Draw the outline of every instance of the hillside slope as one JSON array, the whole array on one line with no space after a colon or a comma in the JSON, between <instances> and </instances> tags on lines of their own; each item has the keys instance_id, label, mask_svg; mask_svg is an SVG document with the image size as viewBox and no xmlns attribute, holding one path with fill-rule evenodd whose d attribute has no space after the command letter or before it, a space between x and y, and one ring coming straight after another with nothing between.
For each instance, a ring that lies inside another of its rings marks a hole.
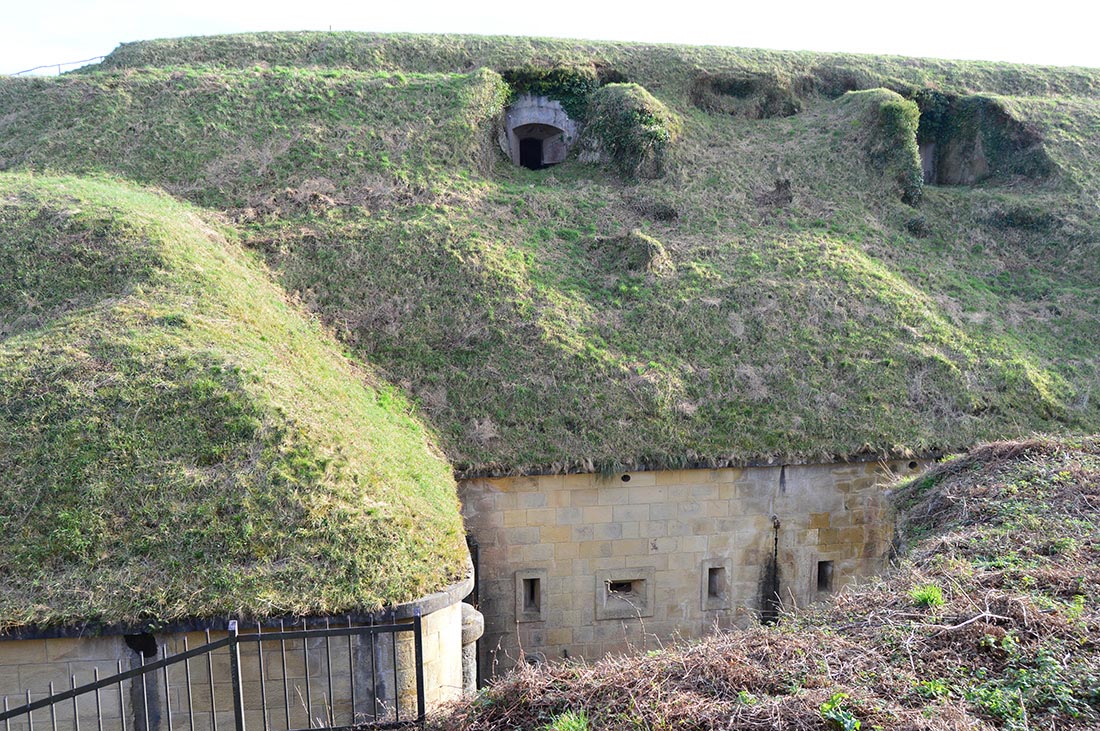
<instances>
[{"instance_id":1,"label":"hillside slope","mask_svg":"<svg viewBox=\"0 0 1100 731\"><path fill-rule=\"evenodd\" d=\"M897 488L902 559L887 575L866 585L848 588L828 603L791 612L778 625L722 634L692 645L664 647L657 639L631 656L608 658L591 665L561 663L524 667L438 722L436 728L475 731L521 728L606 731L637 728L782 729L1094 729L1100 724L1100 656L1095 639L1100 622L1100 442L1093 438L1076 441L1041 440L985 445Z\"/></svg>"},{"instance_id":2,"label":"hillside slope","mask_svg":"<svg viewBox=\"0 0 1100 731\"><path fill-rule=\"evenodd\" d=\"M779 77L814 76L813 88L837 96L852 89L902 84L931 85L957 91L967 90L1026 96L1099 96L1100 87L1095 70L999 63L848 54L518 37L451 35L382 34L347 32L283 32L161 39L122 44L97 66L106 70L148 67L201 66L248 67L254 65L345 68L391 72L434 73L466 72L480 67L503 69L528 65L539 66L592 65L607 78L625 76L667 96L689 92L687 84L698 72L719 73L735 69L766 72Z\"/></svg>"},{"instance_id":3,"label":"hillside slope","mask_svg":"<svg viewBox=\"0 0 1100 731\"><path fill-rule=\"evenodd\" d=\"M1095 208L1098 110L1096 71L991 64L544 40L351 34L262 34L127 44L97 66L57 79L0 79L0 168L111 171L228 213L246 244L262 252L283 285L328 322L341 339L420 405L459 474L793 461L949 451L986 439L1043 431L1083 433L1100 429L1100 256L1100 213ZM631 178L613 163L579 158L539 172L513 167L496 148L497 123L510 94L551 65L568 81L558 95L579 111L601 83L639 82L672 111L678 127L663 178ZM921 185L917 138L937 140L949 174L965 174L975 144L966 134L982 135L986 178L969 185Z\"/></svg>"},{"instance_id":4,"label":"hillside slope","mask_svg":"<svg viewBox=\"0 0 1100 731\"><path fill-rule=\"evenodd\" d=\"M119 181L4 174L0 176L0 456L0 630L14 632L66 625L161 625L178 620L362 612L423 596L463 576L466 553L453 476L402 396L347 359L330 336L300 314L246 252L192 207Z\"/></svg>"}]
</instances>

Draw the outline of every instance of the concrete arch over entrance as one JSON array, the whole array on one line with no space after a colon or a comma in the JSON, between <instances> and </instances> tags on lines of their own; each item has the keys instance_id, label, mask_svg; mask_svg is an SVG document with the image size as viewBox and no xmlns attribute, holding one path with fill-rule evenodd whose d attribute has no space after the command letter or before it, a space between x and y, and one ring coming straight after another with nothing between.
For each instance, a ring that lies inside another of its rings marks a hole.
<instances>
[{"instance_id":1,"label":"concrete arch over entrance","mask_svg":"<svg viewBox=\"0 0 1100 731\"><path fill-rule=\"evenodd\" d=\"M520 97L506 110L501 147L509 156L514 164L534 169L539 169L563 162L577 135L577 125L562 108L560 102L543 97L525 95Z\"/></svg>"}]
</instances>

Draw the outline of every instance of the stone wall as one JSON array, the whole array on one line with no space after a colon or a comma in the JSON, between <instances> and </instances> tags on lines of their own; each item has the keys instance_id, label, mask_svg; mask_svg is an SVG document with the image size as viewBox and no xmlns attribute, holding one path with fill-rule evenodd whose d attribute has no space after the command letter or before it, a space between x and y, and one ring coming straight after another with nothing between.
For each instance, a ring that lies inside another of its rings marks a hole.
<instances>
[{"instance_id":1,"label":"stone wall","mask_svg":"<svg viewBox=\"0 0 1100 731\"><path fill-rule=\"evenodd\" d=\"M412 632L390 635L298 639L239 643L245 728L256 731L346 725L375 718L394 720L396 706L405 720L416 716L415 652ZM147 675L144 683L130 680L101 690L99 704L105 728L146 731L208 731L235 728L229 649L224 648ZM142 665L140 652L132 648L138 638L106 637L0 640L0 697L7 696L9 708L24 704L29 689L35 701L49 694L51 681L55 692L69 689L74 677L76 686ZM458 698L463 694L463 597L472 582L467 582L403 608L407 610L423 605L422 636L425 695L429 711ZM209 642L205 631L158 634L146 662L179 654ZM82 728L97 728L95 693L82 697L77 705ZM54 707L59 729L73 729L73 705L70 700ZM49 710L35 712L35 725L44 728L52 723ZM25 716L12 721L10 731L27 731ZM397 622L412 624L407 612L397 612ZM216 641L227 635L226 631L210 632L209 640ZM258 631L258 627L241 627L241 636ZM355 695L353 700L351 678L355 677ZM264 627L267 634L278 628ZM286 630L302 629L288 624ZM345 620L332 626L347 626Z\"/></svg>"},{"instance_id":2,"label":"stone wall","mask_svg":"<svg viewBox=\"0 0 1100 731\"><path fill-rule=\"evenodd\" d=\"M717 627L742 626L774 606L776 594L785 607L810 603L882 568L892 537L892 524L882 487L891 477L924 469L926 463L908 460L885 463L851 463L702 470L635 472L603 478L592 474L476 479L459 483L468 530L479 545L479 602L486 624L481 661L487 676L508 669L520 659L591 658L629 647L652 648L677 637L698 637Z\"/></svg>"},{"instance_id":3,"label":"stone wall","mask_svg":"<svg viewBox=\"0 0 1100 731\"><path fill-rule=\"evenodd\" d=\"M26 691L30 690L34 701L48 694L51 681L56 691L67 690L74 675L77 685L92 682L97 669L101 678L130 668L134 651L127 646L122 636L38 639L0 641L0 701L7 697L8 708L26 703ZM127 713L127 728L133 728L128 683L123 690L121 705L118 688L102 692L101 711L109 728L117 728L122 711ZM78 706L82 727L95 728L95 698ZM70 728L73 714L71 702L60 708L62 728ZM23 731L28 727L24 717L11 722L12 731ZM39 723L49 723L49 713L35 713L35 723L40 729Z\"/></svg>"}]
</instances>

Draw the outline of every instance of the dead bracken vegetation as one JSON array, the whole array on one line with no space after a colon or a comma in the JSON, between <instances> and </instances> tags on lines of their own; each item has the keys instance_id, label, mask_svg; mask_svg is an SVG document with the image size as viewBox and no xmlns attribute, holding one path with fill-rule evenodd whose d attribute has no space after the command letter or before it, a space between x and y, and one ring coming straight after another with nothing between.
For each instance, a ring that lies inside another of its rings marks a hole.
<instances>
[{"instance_id":1,"label":"dead bracken vegetation","mask_svg":"<svg viewBox=\"0 0 1100 731\"><path fill-rule=\"evenodd\" d=\"M522 668L437 722L437 728L488 731L507 729L932 729L1037 729L1096 728L1100 721L1100 659L1095 640L1100 618L1100 574L1096 522L1100 505L1100 440L1092 438L1074 442L1043 440L998 443L981 447L897 488L900 554L890 574L815 607L790 610L778 625L722 634L688 646L608 658L592 664L557 664Z\"/></svg>"},{"instance_id":2,"label":"dead bracken vegetation","mask_svg":"<svg viewBox=\"0 0 1100 731\"><path fill-rule=\"evenodd\" d=\"M759 627L743 632L720 635L696 645L641 655L610 657L592 665L558 665L523 668L436 726L441 728L486 731L554 728L555 721L571 711L587 718L591 729L828 729L820 709L839 693L845 695L841 709L871 727L875 725L896 729L929 729L966 728L927 719L921 709L882 699L872 690L853 687L858 676L881 672L883 664L880 654L825 632L789 632L779 629ZM905 688L904 677L885 678L878 689L889 698ZM965 711L956 707L950 713L958 720L966 717Z\"/></svg>"}]
</instances>

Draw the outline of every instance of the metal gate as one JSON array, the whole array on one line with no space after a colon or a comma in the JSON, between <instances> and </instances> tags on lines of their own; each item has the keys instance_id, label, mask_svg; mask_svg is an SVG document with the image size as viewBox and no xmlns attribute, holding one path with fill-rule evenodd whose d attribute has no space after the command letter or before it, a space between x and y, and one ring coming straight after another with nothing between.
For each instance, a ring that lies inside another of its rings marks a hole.
<instances>
[{"instance_id":1,"label":"metal gate","mask_svg":"<svg viewBox=\"0 0 1100 731\"><path fill-rule=\"evenodd\" d=\"M170 655L165 644L162 658L150 659L136 651L134 666L127 670L119 660L113 674L103 678L96 667L90 681L78 685L76 674L68 677L59 691L52 681L43 697L35 698L30 690L15 699L5 696L0 718L4 731L296 731L302 729L399 728L422 725L425 713L421 616L418 611L409 623L334 626L268 629L240 632L237 621L230 622L226 636L214 640L207 629L202 646L190 648L185 635L180 650Z\"/></svg>"}]
</instances>

